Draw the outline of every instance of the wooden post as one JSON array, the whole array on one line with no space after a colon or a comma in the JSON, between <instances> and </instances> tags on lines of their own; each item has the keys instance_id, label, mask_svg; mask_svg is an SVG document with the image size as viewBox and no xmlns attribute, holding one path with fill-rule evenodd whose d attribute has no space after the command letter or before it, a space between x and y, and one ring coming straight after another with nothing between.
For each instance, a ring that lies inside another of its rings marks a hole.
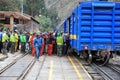
<instances>
[{"instance_id":1,"label":"wooden post","mask_svg":"<svg viewBox=\"0 0 120 80\"><path fill-rule=\"evenodd\" d=\"M13 30L14 22L14 18L11 14L10 19L10 30Z\"/></svg>"}]
</instances>

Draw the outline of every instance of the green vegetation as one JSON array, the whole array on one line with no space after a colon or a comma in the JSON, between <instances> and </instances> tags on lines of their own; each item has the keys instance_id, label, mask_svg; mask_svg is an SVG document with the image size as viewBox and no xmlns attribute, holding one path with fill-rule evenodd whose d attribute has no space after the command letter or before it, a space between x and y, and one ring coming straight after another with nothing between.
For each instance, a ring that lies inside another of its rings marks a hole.
<instances>
[{"instance_id":1,"label":"green vegetation","mask_svg":"<svg viewBox=\"0 0 120 80\"><path fill-rule=\"evenodd\" d=\"M42 28L42 31L48 31L48 28L49 30L52 24L51 20L49 20L51 19L44 16L40 15L39 16L35 16L36 20L40 21L41 25L45 28Z\"/></svg>"},{"instance_id":2,"label":"green vegetation","mask_svg":"<svg viewBox=\"0 0 120 80\"><path fill-rule=\"evenodd\" d=\"M0 27L3 27L4 25L5 24L0 24Z\"/></svg>"},{"instance_id":3,"label":"green vegetation","mask_svg":"<svg viewBox=\"0 0 120 80\"><path fill-rule=\"evenodd\" d=\"M45 8L44 0L23 0L24 13L28 14L32 16L39 21L41 25L40 25L42 28L41 27L42 31L48 31L54 29L58 24L60 20L58 16L58 14L54 8L50 8L49 10ZM17 11L21 12L21 10L22 0L1 0L0 3L0 11Z\"/></svg>"}]
</instances>

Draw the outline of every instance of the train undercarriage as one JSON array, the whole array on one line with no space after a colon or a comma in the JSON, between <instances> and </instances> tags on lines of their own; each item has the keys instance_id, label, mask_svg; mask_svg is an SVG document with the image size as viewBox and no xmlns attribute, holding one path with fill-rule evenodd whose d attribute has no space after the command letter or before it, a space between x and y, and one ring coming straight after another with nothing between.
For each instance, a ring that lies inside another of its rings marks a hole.
<instances>
[{"instance_id":1,"label":"train undercarriage","mask_svg":"<svg viewBox=\"0 0 120 80\"><path fill-rule=\"evenodd\" d=\"M100 49L96 51L95 49L95 51L91 50L83 50L79 52L81 54L79 56L83 58L90 64L93 62L99 63L99 65L104 66L102 65L107 65L109 62L110 58L112 58L113 57L112 52L108 51L104 49ZM76 50L70 49L69 47L68 52L68 54L72 53L76 53Z\"/></svg>"},{"instance_id":2,"label":"train undercarriage","mask_svg":"<svg viewBox=\"0 0 120 80\"><path fill-rule=\"evenodd\" d=\"M100 49L96 51L86 50L81 51L80 56L84 56L82 57L90 64L93 62L98 62L100 66L101 65L105 65L109 63L109 59L112 57L112 53L111 52L104 49Z\"/></svg>"}]
</instances>

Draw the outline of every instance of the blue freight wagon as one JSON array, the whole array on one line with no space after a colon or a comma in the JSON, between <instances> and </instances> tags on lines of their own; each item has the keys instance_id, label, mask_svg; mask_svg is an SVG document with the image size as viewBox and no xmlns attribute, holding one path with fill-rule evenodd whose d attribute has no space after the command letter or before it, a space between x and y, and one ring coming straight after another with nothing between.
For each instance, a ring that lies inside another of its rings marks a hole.
<instances>
[{"instance_id":1,"label":"blue freight wagon","mask_svg":"<svg viewBox=\"0 0 120 80\"><path fill-rule=\"evenodd\" d=\"M70 36L70 41L71 49L78 52L76 53L79 55L83 55L88 62L91 63L93 59L95 59L102 62L102 64L104 64L108 63L110 57L112 53L113 52L117 51L117 53L120 49L119 47L120 45L120 3L110 2L82 2L84 3L80 3L73 11L70 16L66 19L61 27L65 28L64 29L64 33L69 32ZM70 51L69 49L68 52Z\"/></svg>"}]
</instances>

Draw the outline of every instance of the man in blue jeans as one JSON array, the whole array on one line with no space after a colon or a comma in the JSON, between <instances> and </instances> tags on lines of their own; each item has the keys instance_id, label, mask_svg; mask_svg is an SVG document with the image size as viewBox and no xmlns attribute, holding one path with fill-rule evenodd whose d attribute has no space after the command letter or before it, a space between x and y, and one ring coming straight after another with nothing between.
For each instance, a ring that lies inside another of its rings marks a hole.
<instances>
[{"instance_id":1,"label":"man in blue jeans","mask_svg":"<svg viewBox=\"0 0 120 80\"><path fill-rule=\"evenodd\" d=\"M36 35L36 36L34 40L34 46L36 50L36 58L39 59L40 55L40 51L42 44L42 37L39 36L41 35Z\"/></svg>"}]
</instances>

